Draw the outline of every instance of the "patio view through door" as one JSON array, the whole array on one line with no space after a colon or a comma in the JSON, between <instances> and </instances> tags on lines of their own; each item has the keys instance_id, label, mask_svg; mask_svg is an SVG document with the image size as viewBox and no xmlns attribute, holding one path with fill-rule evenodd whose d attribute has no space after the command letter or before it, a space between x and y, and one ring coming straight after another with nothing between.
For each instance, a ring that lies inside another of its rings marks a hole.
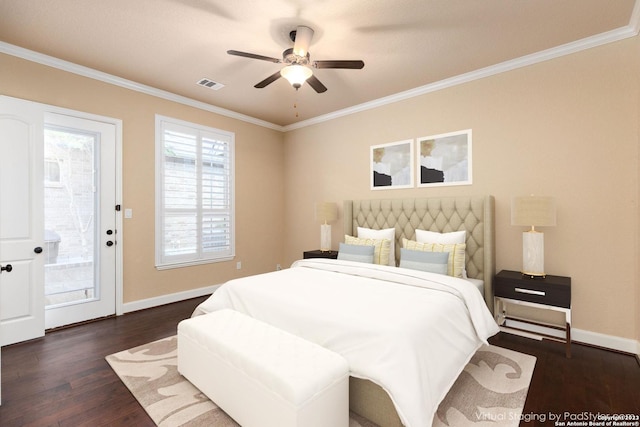
<instances>
[{"instance_id":1,"label":"patio view through door","mask_svg":"<svg viewBox=\"0 0 640 427\"><path fill-rule=\"evenodd\" d=\"M114 124L65 115L49 113L45 115L44 138L44 251L45 328L51 328L115 314L116 250L117 239L115 202L115 146L116 130Z\"/></svg>"}]
</instances>

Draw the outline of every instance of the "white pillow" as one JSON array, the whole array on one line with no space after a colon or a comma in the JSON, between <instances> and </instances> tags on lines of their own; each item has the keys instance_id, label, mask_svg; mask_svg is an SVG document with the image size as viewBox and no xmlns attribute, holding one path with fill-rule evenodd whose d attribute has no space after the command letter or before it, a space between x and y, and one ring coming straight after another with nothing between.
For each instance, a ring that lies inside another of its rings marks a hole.
<instances>
[{"instance_id":1,"label":"white pillow","mask_svg":"<svg viewBox=\"0 0 640 427\"><path fill-rule=\"evenodd\" d=\"M359 238L372 239L386 239L390 241L389 260L388 265L392 266L396 266L395 255L395 228L391 228L379 230L370 229L362 227L357 227L357 235Z\"/></svg>"},{"instance_id":2,"label":"white pillow","mask_svg":"<svg viewBox=\"0 0 640 427\"><path fill-rule=\"evenodd\" d=\"M446 233L433 232L431 231L416 229L416 241L422 243L456 244L466 243L466 230L459 231Z\"/></svg>"}]
</instances>

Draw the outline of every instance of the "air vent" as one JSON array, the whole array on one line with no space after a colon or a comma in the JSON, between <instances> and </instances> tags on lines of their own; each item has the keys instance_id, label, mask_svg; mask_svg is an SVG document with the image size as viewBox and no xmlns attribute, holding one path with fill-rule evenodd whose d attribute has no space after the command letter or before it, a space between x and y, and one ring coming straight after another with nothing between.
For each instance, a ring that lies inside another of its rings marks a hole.
<instances>
[{"instance_id":1,"label":"air vent","mask_svg":"<svg viewBox=\"0 0 640 427\"><path fill-rule=\"evenodd\" d=\"M224 84L216 82L212 80L205 78L203 78L197 82L198 85L214 90L218 90L224 87Z\"/></svg>"}]
</instances>

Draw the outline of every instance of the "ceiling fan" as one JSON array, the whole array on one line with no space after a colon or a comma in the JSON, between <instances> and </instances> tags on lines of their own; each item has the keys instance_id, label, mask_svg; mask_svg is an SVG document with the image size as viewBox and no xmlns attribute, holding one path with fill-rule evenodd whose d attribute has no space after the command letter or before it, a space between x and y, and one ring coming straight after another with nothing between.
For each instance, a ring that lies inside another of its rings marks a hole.
<instances>
[{"instance_id":1,"label":"ceiling fan","mask_svg":"<svg viewBox=\"0 0 640 427\"><path fill-rule=\"evenodd\" d=\"M297 29L290 32L289 36L294 43L293 48L289 48L283 51L282 59L275 58L249 53L233 50L228 50L227 54L278 63L287 64L284 68L268 77L255 85L254 88L263 88L272 83L281 77L285 77L297 91L305 81L318 93L325 92L327 89L313 74L312 68L355 69L362 69L364 66L364 62L360 60L331 60L311 61L308 49L314 33L313 29L306 26L298 26Z\"/></svg>"}]
</instances>

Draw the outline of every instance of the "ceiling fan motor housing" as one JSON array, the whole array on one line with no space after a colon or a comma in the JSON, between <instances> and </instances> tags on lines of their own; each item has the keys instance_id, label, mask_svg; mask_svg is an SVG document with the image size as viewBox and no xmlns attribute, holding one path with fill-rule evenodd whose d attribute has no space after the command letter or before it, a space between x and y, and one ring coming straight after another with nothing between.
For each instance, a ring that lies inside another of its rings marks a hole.
<instances>
[{"instance_id":1,"label":"ceiling fan motor housing","mask_svg":"<svg viewBox=\"0 0 640 427\"><path fill-rule=\"evenodd\" d=\"M294 53L293 48L287 48L283 53L283 63L290 65L296 64L299 65L308 66L310 63L310 54L308 53L303 57L298 55Z\"/></svg>"}]
</instances>

